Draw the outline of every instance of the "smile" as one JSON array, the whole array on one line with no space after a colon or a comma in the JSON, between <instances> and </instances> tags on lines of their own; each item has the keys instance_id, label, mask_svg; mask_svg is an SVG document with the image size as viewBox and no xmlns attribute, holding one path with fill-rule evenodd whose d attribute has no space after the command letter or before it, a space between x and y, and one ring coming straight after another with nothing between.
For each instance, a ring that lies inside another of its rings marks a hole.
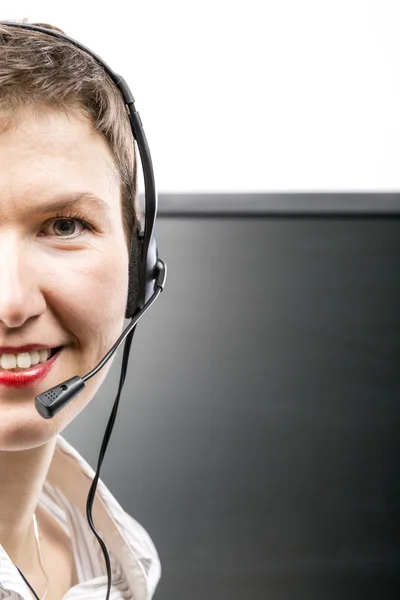
<instances>
[{"instance_id":1,"label":"smile","mask_svg":"<svg viewBox=\"0 0 400 600\"><path fill-rule=\"evenodd\" d=\"M17 355L1 355L0 386L19 388L35 385L45 378L61 354L63 347L57 347L59 348L47 349L33 352L21 353ZM37 355L39 355L39 361L32 365L31 359L33 356L33 362L37 361ZM5 360L6 368L3 367L3 362L5 356ZM27 365L29 360L29 366L18 366L22 364ZM14 367L10 365L17 365Z\"/></svg>"},{"instance_id":2,"label":"smile","mask_svg":"<svg viewBox=\"0 0 400 600\"><path fill-rule=\"evenodd\" d=\"M16 354L0 354L0 368L6 370L25 370L40 363L44 363L56 353L61 347L53 348L44 349L28 352L24 352Z\"/></svg>"}]
</instances>

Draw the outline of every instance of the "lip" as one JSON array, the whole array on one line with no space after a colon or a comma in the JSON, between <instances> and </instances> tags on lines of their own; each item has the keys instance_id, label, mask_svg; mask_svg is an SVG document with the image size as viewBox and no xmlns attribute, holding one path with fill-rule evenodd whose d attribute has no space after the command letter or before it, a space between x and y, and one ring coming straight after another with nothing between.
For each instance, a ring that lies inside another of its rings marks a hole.
<instances>
[{"instance_id":1,"label":"lip","mask_svg":"<svg viewBox=\"0 0 400 600\"><path fill-rule=\"evenodd\" d=\"M45 362L33 366L23 371L18 371L16 372L9 370L0 369L0 386L3 386L11 388L20 388L32 386L42 381L48 374L62 352L62 348L57 351L55 355Z\"/></svg>"},{"instance_id":2,"label":"lip","mask_svg":"<svg viewBox=\"0 0 400 600\"><path fill-rule=\"evenodd\" d=\"M41 344L30 344L18 347L7 346L0 346L0 354L16 354L25 352L29 352L37 350L46 349L52 349L59 346L52 346Z\"/></svg>"}]
</instances>

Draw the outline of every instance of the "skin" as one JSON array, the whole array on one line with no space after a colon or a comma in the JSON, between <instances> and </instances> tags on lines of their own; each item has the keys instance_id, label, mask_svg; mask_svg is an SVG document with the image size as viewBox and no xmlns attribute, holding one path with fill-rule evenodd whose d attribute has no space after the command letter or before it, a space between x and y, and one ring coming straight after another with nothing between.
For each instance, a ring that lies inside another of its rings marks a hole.
<instances>
[{"instance_id":1,"label":"skin","mask_svg":"<svg viewBox=\"0 0 400 600\"><path fill-rule=\"evenodd\" d=\"M111 361L94 377L88 381L84 390L65 408L51 420L41 419L34 406L34 396L73 375L83 375L93 368L113 344L122 331L128 286L128 253L124 237L120 200L120 182L108 145L76 108L66 113L36 108L0 128L0 346L20 346L27 343L42 343L50 347L64 345L62 353L44 381L31 387L17 390L0 386L0 543L40 594L44 591L44 581L38 565L32 526L32 519L54 450L56 437L88 404L107 374ZM49 573L66 573L51 584L48 600L59 597L74 581L70 549L55 525L39 509L37 513L46 567ZM87 230L67 216L67 232L63 232L53 210L42 214L39 209L50 202L69 196L76 197L88 192L102 199L108 208L104 210L87 202L72 209L93 222L93 231Z\"/></svg>"}]
</instances>

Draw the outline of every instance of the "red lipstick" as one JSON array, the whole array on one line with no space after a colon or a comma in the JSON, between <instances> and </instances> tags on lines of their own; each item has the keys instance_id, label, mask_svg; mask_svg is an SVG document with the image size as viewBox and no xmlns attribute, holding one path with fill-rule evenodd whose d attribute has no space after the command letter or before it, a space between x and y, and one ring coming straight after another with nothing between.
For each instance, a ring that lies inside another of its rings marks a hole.
<instances>
[{"instance_id":1,"label":"red lipstick","mask_svg":"<svg viewBox=\"0 0 400 600\"><path fill-rule=\"evenodd\" d=\"M40 363L22 371L16 371L0 369L0 386L3 386L11 388L20 388L32 386L42 381L47 375L58 358L61 352L61 348L49 359L45 363Z\"/></svg>"},{"instance_id":2,"label":"red lipstick","mask_svg":"<svg viewBox=\"0 0 400 600\"><path fill-rule=\"evenodd\" d=\"M0 354L16 354L26 352L30 352L32 351L50 348L53 347L49 344L47 346L43 344L28 344L26 345L17 347L11 346L0 346Z\"/></svg>"}]
</instances>

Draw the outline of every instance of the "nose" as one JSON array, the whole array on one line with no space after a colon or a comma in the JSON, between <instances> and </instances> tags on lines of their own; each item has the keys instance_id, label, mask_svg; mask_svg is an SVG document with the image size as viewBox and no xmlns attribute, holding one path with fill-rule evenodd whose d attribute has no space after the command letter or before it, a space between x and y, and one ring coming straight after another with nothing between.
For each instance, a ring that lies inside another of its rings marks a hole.
<instances>
[{"instance_id":1,"label":"nose","mask_svg":"<svg viewBox=\"0 0 400 600\"><path fill-rule=\"evenodd\" d=\"M32 254L32 249L12 232L5 233L0 230L0 327L13 328L20 327L31 318L42 314L46 308L46 303L40 288L39 273L40 265L35 265L35 258Z\"/></svg>"}]
</instances>

